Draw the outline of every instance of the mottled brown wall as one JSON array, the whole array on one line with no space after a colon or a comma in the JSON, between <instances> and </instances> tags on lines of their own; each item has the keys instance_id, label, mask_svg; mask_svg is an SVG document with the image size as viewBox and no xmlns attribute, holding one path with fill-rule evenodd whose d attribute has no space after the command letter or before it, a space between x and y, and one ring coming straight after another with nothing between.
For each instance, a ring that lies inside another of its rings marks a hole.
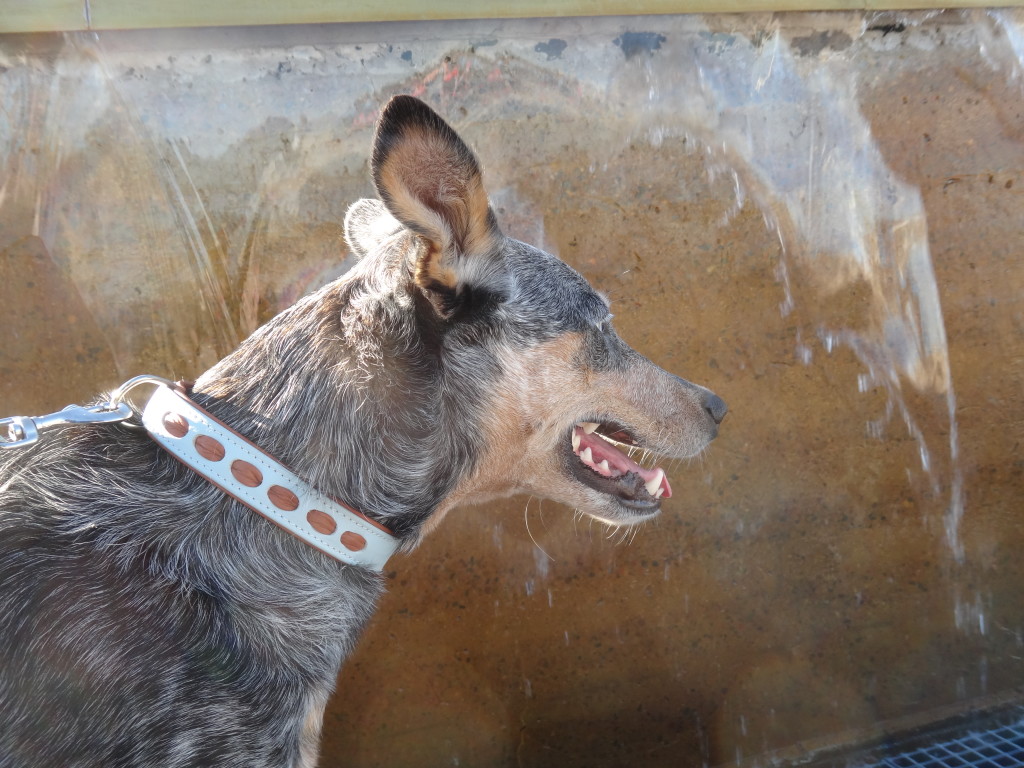
<instances>
[{"instance_id":1,"label":"mottled brown wall","mask_svg":"<svg viewBox=\"0 0 1024 768\"><path fill-rule=\"evenodd\" d=\"M523 498L453 513L418 551L391 563L390 590L358 651L343 670L325 721L324 765L698 766L784 757L1020 696L1024 678L1023 516L1020 447L1024 434L1024 262L1018 256L1024 209L1024 80L1019 12L900 16L839 14L536 21L123 34L86 38L0 38L0 317L0 415L52 410L140 372L193 377L266 318L346 267L340 224L348 203L371 192L365 161L375 109L393 92L416 92L445 113L482 156L494 207L507 231L558 253L610 295L621 335L657 363L722 394L732 408L719 438L705 455L671 471L675 493L661 518L634 533L609 532L554 504Z\"/></svg>"}]
</instances>

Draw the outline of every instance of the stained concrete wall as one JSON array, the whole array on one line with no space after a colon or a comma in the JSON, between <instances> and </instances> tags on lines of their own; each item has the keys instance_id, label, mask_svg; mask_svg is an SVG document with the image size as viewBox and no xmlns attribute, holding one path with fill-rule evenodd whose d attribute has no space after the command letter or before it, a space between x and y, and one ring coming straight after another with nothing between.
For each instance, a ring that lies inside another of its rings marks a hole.
<instances>
[{"instance_id":1,"label":"stained concrete wall","mask_svg":"<svg viewBox=\"0 0 1024 768\"><path fill-rule=\"evenodd\" d=\"M419 94L447 116L483 159L493 204L505 231L558 253L612 298L619 333L658 364L723 394L732 408L721 435L704 456L671 471L675 493L659 519L635 532L609 532L552 503L523 498L455 513L413 554L393 560L389 593L339 684L325 721L324 765L759 765L1020 697L1024 681L1024 518L1022 512L1024 261L1018 257L1024 204L1024 15L997 11L888 15L832 14L572 19L0 37L0 415L50 411L142 372L192 378L301 294L341 273L349 263L340 227L348 203L372 193L366 159L376 109L394 92Z\"/></svg>"}]
</instances>

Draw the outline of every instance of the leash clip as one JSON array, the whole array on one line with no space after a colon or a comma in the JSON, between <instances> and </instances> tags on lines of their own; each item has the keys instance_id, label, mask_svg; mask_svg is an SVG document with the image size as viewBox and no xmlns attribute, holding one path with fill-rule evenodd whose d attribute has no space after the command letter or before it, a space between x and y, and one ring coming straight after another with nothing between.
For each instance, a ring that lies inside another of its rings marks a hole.
<instances>
[{"instance_id":1,"label":"leash clip","mask_svg":"<svg viewBox=\"0 0 1024 768\"><path fill-rule=\"evenodd\" d=\"M60 411L48 415L33 417L17 416L0 419L0 429L6 427L6 437L0 432L0 449L22 448L31 445L39 440L40 432L56 427L81 424L101 424L125 421L135 413L127 402L111 402L94 406L69 405Z\"/></svg>"},{"instance_id":2,"label":"leash clip","mask_svg":"<svg viewBox=\"0 0 1024 768\"><path fill-rule=\"evenodd\" d=\"M141 375L128 380L112 393L109 401L93 406L68 405L60 411L43 416L32 417L18 416L0 419L0 450L7 449L23 448L38 442L41 432L52 428L71 425L102 424L124 422L136 415L136 411L126 399L128 392L139 386L149 384L160 386L175 387L175 383L161 377L149 375ZM2 430L6 426L6 437Z\"/></svg>"}]
</instances>

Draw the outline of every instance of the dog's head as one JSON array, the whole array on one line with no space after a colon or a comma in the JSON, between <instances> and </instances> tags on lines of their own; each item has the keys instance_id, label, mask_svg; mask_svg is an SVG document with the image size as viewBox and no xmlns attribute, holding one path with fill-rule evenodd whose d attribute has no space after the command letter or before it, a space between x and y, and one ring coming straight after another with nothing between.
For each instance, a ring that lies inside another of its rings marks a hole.
<instances>
[{"instance_id":1,"label":"dog's head","mask_svg":"<svg viewBox=\"0 0 1024 768\"><path fill-rule=\"evenodd\" d=\"M457 504L523 491L556 500L613 524L630 524L652 517L672 490L662 469L642 466L630 457L639 451L676 459L697 455L716 435L727 406L716 394L659 369L623 342L612 327L610 304L575 271L552 255L503 235L491 210L476 157L452 129L424 103L407 95L392 98L379 118L371 169L380 200L360 200L346 216L346 239L362 260L358 271L388 285L393 301L406 303L418 316L416 337L406 342L423 346L417 365L432 376L440 393L405 392L409 398L440 398L440 412L462 423L436 425L438 432L452 427L464 434L463 441L438 441L439 450L462 451L465 468L438 507L441 514ZM406 390L417 385L413 376L404 378Z\"/></svg>"}]
</instances>

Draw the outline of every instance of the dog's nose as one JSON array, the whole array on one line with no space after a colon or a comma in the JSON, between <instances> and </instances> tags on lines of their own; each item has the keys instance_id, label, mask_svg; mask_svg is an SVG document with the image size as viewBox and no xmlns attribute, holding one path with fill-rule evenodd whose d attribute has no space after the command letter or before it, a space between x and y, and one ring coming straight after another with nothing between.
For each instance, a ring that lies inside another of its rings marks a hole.
<instances>
[{"instance_id":1,"label":"dog's nose","mask_svg":"<svg viewBox=\"0 0 1024 768\"><path fill-rule=\"evenodd\" d=\"M728 407L723 399L711 392L707 392L704 397L702 403L704 408L716 424L720 424L724 418L728 411Z\"/></svg>"}]
</instances>

